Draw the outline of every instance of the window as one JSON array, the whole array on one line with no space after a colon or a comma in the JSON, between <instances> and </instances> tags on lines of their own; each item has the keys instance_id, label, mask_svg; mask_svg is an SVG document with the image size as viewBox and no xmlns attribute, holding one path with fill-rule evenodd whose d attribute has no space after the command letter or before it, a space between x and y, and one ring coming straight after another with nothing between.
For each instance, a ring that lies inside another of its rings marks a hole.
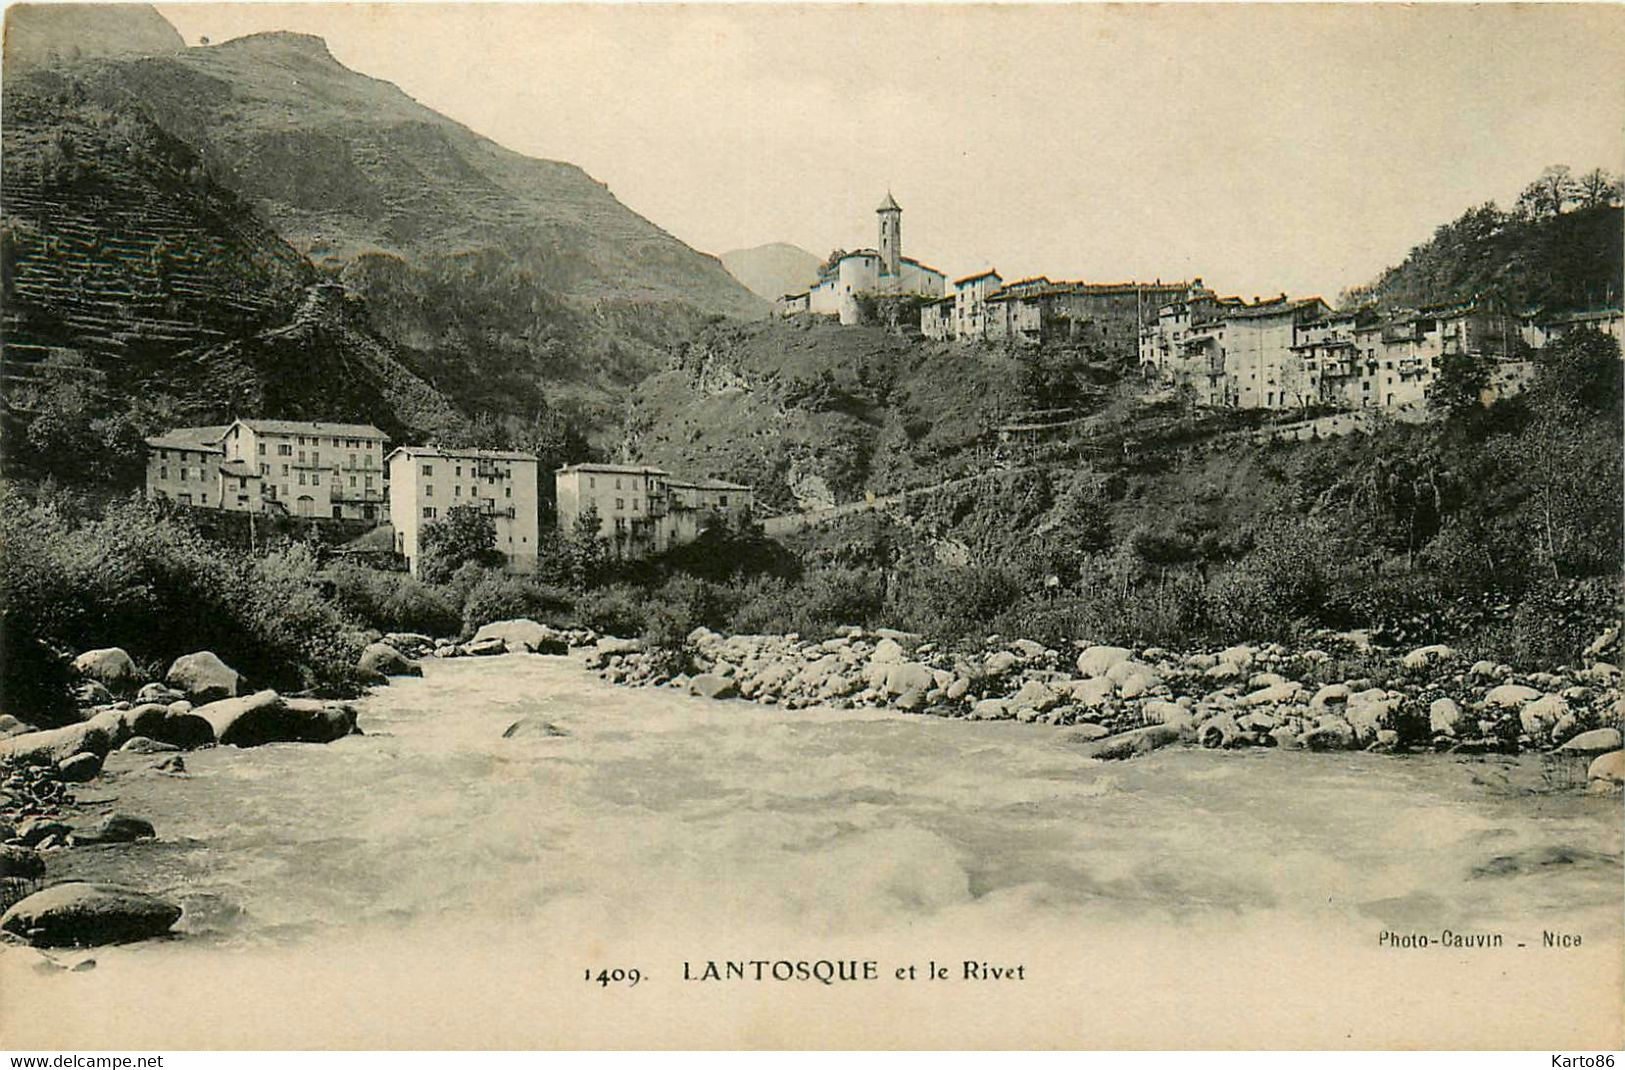
<instances>
[{"instance_id":1,"label":"window","mask_svg":"<svg viewBox=\"0 0 1625 1070\"><path fill-rule=\"evenodd\" d=\"M183 504L189 505L192 504L192 496L188 493L182 493L178 495L178 500Z\"/></svg>"},{"instance_id":2,"label":"window","mask_svg":"<svg viewBox=\"0 0 1625 1070\"><path fill-rule=\"evenodd\" d=\"M187 481L188 475L188 469L186 466L182 466L179 471L179 478L181 482Z\"/></svg>"},{"instance_id":3,"label":"window","mask_svg":"<svg viewBox=\"0 0 1625 1070\"><path fill-rule=\"evenodd\" d=\"M639 499L633 497L631 504L631 508L633 512L639 511Z\"/></svg>"},{"instance_id":4,"label":"window","mask_svg":"<svg viewBox=\"0 0 1625 1070\"><path fill-rule=\"evenodd\" d=\"M257 453L260 455L264 455L266 452L266 444L263 442L259 442L257 448Z\"/></svg>"},{"instance_id":5,"label":"window","mask_svg":"<svg viewBox=\"0 0 1625 1070\"><path fill-rule=\"evenodd\" d=\"M167 450L162 450L162 449L158 451L160 460L167 460Z\"/></svg>"},{"instance_id":6,"label":"window","mask_svg":"<svg viewBox=\"0 0 1625 1070\"><path fill-rule=\"evenodd\" d=\"M287 456L291 457L293 453L293 449L291 445L286 443L279 443L277 447L277 456Z\"/></svg>"},{"instance_id":7,"label":"window","mask_svg":"<svg viewBox=\"0 0 1625 1070\"><path fill-rule=\"evenodd\" d=\"M432 464L423 464L421 467L421 474L425 476L432 476L434 473Z\"/></svg>"},{"instance_id":8,"label":"window","mask_svg":"<svg viewBox=\"0 0 1625 1070\"><path fill-rule=\"evenodd\" d=\"M724 507L729 506L729 499L728 495L724 494L719 496L719 504Z\"/></svg>"},{"instance_id":9,"label":"window","mask_svg":"<svg viewBox=\"0 0 1625 1070\"><path fill-rule=\"evenodd\" d=\"M299 450L297 459L300 464L306 463L306 450Z\"/></svg>"},{"instance_id":10,"label":"window","mask_svg":"<svg viewBox=\"0 0 1625 1070\"><path fill-rule=\"evenodd\" d=\"M425 496L430 497L434 496L434 486L431 484L425 484Z\"/></svg>"},{"instance_id":11,"label":"window","mask_svg":"<svg viewBox=\"0 0 1625 1070\"><path fill-rule=\"evenodd\" d=\"M458 477L462 477L462 466L457 464L454 474Z\"/></svg>"},{"instance_id":12,"label":"window","mask_svg":"<svg viewBox=\"0 0 1625 1070\"><path fill-rule=\"evenodd\" d=\"M422 511L422 515L424 519L434 519L436 514L436 509L433 507L424 507Z\"/></svg>"},{"instance_id":13,"label":"window","mask_svg":"<svg viewBox=\"0 0 1625 1070\"><path fill-rule=\"evenodd\" d=\"M374 477L369 474L364 477L365 487L371 489L374 485Z\"/></svg>"},{"instance_id":14,"label":"window","mask_svg":"<svg viewBox=\"0 0 1625 1070\"><path fill-rule=\"evenodd\" d=\"M461 497L461 486L454 483L453 489L454 497Z\"/></svg>"},{"instance_id":15,"label":"window","mask_svg":"<svg viewBox=\"0 0 1625 1070\"><path fill-rule=\"evenodd\" d=\"M160 466L160 480L168 480L168 470L167 466Z\"/></svg>"},{"instance_id":16,"label":"window","mask_svg":"<svg viewBox=\"0 0 1625 1070\"><path fill-rule=\"evenodd\" d=\"M506 498L512 498L512 487L504 487L504 493Z\"/></svg>"},{"instance_id":17,"label":"window","mask_svg":"<svg viewBox=\"0 0 1625 1070\"><path fill-rule=\"evenodd\" d=\"M354 475L350 475L348 479L348 483L349 487L354 488L357 486L357 477Z\"/></svg>"},{"instance_id":18,"label":"window","mask_svg":"<svg viewBox=\"0 0 1625 1070\"><path fill-rule=\"evenodd\" d=\"M300 486L306 485L306 475L304 471L300 471L297 476L297 481Z\"/></svg>"},{"instance_id":19,"label":"window","mask_svg":"<svg viewBox=\"0 0 1625 1070\"><path fill-rule=\"evenodd\" d=\"M625 507L625 502L623 498L617 498L615 507L617 511L624 511Z\"/></svg>"},{"instance_id":20,"label":"window","mask_svg":"<svg viewBox=\"0 0 1625 1070\"><path fill-rule=\"evenodd\" d=\"M268 463L261 463L259 466L259 471L262 476L270 474L271 468Z\"/></svg>"},{"instance_id":21,"label":"window","mask_svg":"<svg viewBox=\"0 0 1625 1070\"><path fill-rule=\"evenodd\" d=\"M319 451L312 451L312 465L320 465L320 455Z\"/></svg>"},{"instance_id":22,"label":"window","mask_svg":"<svg viewBox=\"0 0 1625 1070\"><path fill-rule=\"evenodd\" d=\"M352 468L357 466L357 454L353 452L349 454L349 464Z\"/></svg>"},{"instance_id":23,"label":"window","mask_svg":"<svg viewBox=\"0 0 1625 1070\"><path fill-rule=\"evenodd\" d=\"M281 464L281 475L286 476L289 474L289 464Z\"/></svg>"},{"instance_id":24,"label":"window","mask_svg":"<svg viewBox=\"0 0 1625 1070\"><path fill-rule=\"evenodd\" d=\"M247 490L247 477L239 477L239 490Z\"/></svg>"}]
</instances>

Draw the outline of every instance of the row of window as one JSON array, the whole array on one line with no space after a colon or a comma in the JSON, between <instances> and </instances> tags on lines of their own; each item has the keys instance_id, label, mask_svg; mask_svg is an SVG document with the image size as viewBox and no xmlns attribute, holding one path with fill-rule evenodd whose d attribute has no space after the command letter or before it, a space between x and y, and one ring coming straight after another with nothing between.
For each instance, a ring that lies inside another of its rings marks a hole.
<instances>
[{"instance_id":1,"label":"row of window","mask_svg":"<svg viewBox=\"0 0 1625 1070\"><path fill-rule=\"evenodd\" d=\"M505 468L499 472L484 476L489 484L494 484L497 478L512 479L512 468ZM421 468L421 475L431 477L435 475L435 466L431 463L422 463ZM454 466L454 475L460 479L463 475L464 465L459 464ZM478 478L477 473L471 472L471 477ZM476 466L470 465L471 470Z\"/></svg>"},{"instance_id":2,"label":"row of window","mask_svg":"<svg viewBox=\"0 0 1625 1070\"><path fill-rule=\"evenodd\" d=\"M435 488L433 484L424 484L424 491L425 497L433 497L435 493ZM453 484L453 498L459 498L463 496L463 485ZM503 488L505 498L511 499L513 495L511 485ZM468 487L470 499L478 497L476 486Z\"/></svg>"}]
</instances>

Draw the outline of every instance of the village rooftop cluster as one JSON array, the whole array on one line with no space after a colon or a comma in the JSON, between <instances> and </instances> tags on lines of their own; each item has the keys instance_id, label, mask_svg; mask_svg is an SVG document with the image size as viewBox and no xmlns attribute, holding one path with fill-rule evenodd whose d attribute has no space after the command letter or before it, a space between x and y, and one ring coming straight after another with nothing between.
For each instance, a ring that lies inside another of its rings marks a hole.
<instances>
[{"instance_id":1,"label":"village rooftop cluster","mask_svg":"<svg viewBox=\"0 0 1625 1070\"><path fill-rule=\"evenodd\" d=\"M1096 283L1029 278L1007 283L992 269L947 282L944 273L902 256L901 209L889 192L879 209L879 248L846 253L824 268L820 282L807 292L784 295L775 305L780 316L831 315L847 326L872 321L877 302L917 310L919 332L930 340L1039 346L1048 344L1083 345L1117 358L1137 357L1141 372L1150 382L1185 391L1202 406L1289 411L1318 406L1352 410L1378 410L1404 418L1421 418L1443 357L1460 354L1486 359L1491 369L1490 396L1515 394L1534 374L1529 355L1579 326L1591 326L1625 342L1625 312L1615 307L1580 312L1496 311L1477 301L1415 309L1334 309L1319 297L1245 299L1217 294L1201 281Z\"/></svg>"}]
</instances>

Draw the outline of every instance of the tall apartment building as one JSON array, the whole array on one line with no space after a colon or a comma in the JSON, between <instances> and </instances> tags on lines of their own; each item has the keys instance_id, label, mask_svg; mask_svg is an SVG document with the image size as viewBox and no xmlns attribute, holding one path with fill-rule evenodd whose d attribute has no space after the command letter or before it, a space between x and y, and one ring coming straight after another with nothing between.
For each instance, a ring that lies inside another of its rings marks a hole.
<instances>
[{"instance_id":1,"label":"tall apartment building","mask_svg":"<svg viewBox=\"0 0 1625 1070\"><path fill-rule=\"evenodd\" d=\"M693 541L713 522L736 524L753 510L753 491L749 486L718 480L692 480L674 476L663 469L646 466L584 463L562 467L555 474L557 516L560 531L571 532L579 518L590 509L597 509L599 532L620 558L638 558Z\"/></svg>"},{"instance_id":2,"label":"tall apartment building","mask_svg":"<svg viewBox=\"0 0 1625 1070\"><path fill-rule=\"evenodd\" d=\"M503 554L508 571L534 573L538 562L539 511L538 488L538 460L532 453L403 445L388 456L390 512L395 533L395 550L405 557L414 576L420 571L422 533L426 526L444 518L453 507L472 506L491 519L496 533L496 549Z\"/></svg>"},{"instance_id":3,"label":"tall apartment building","mask_svg":"<svg viewBox=\"0 0 1625 1070\"><path fill-rule=\"evenodd\" d=\"M372 425L328 422L240 419L226 426L179 428L148 439L147 494L196 505L242 512L274 512L313 518L363 520L387 520L383 448L388 436Z\"/></svg>"}]
</instances>

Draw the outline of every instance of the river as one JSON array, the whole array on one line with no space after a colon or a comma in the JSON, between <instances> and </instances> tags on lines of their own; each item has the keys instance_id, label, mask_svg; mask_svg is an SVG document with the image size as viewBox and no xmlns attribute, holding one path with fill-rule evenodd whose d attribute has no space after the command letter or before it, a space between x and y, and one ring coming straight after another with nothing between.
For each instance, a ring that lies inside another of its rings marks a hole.
<instances>
[{"instance_id":1,"label":"river","mask_svg":"<svg viewBox=\"0 0 1625 1070\"><path fill-rule=\"evenodd\" d=\"M1569 788L1570 769L1540 759L1169 750L1120 764L1081 759L1062 730L1010 723L966 723L880 711L784 710L606 685L573 660L516 656L425 662L425 676L379 689L361 703L362 735L336 743L190 752L187 777L166 777L123 755L82 796L154 820L158 842L55 853L51 875L116 880L174 897L186 906L177 939L96 950L94 970L40 970L33 951L0 954L0 1045L14 1048L391 1047L848 1044L911 1045L1618 1047L1625 996L1621 802ZM873 960L874 981L694 980L711 960ZM1385 947L1382 933L1468 936L1499 947ZM502 738L507 725L530 715L562 733ZM596 984L588 972L636 967L640 983ZM966 980L966 960L990 967Z\"/></svg>"}]
</instances>

